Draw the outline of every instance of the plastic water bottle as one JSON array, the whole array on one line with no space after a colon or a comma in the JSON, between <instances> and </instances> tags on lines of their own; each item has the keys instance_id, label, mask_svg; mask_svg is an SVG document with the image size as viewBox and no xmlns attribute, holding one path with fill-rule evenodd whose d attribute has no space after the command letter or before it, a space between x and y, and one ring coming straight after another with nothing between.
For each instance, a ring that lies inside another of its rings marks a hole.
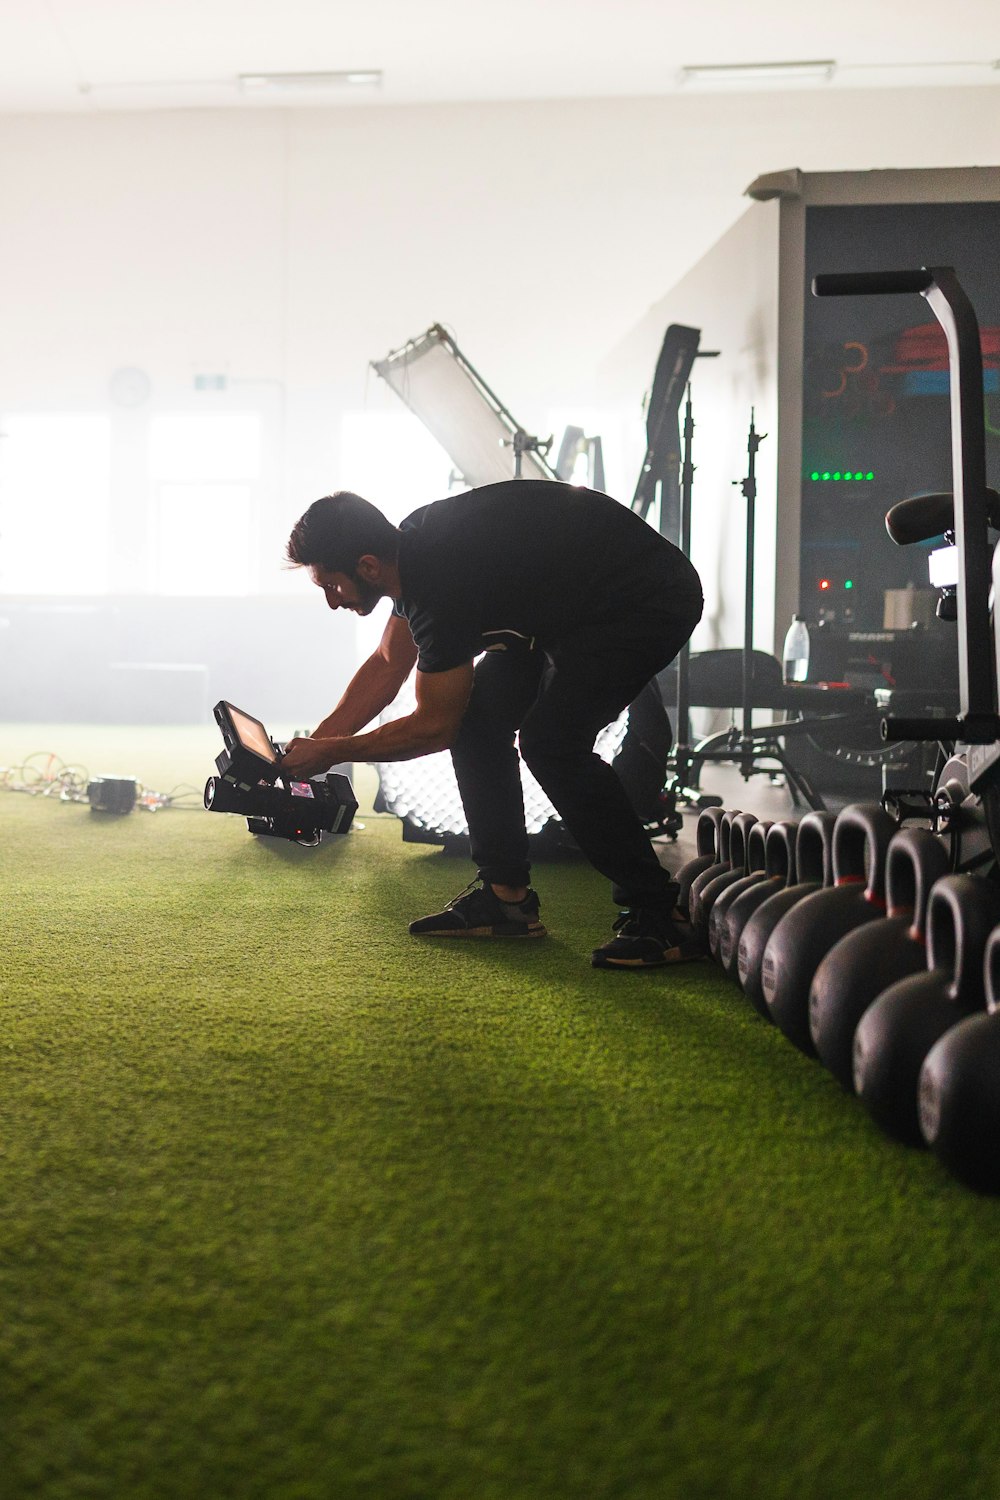
<instances>
[{"instance_id":1,"label":"plastic water bottle","mask_svg":"<svg viewBox=\"0 0 1000 1500\"><path fill-rule=\"evenodd\" d=\"M801 615L795 614L786 634L783 649L783 666L784 682L789 683L805 682L808 674L810 647L809 631Z\"/></svg>"}]
</instances>

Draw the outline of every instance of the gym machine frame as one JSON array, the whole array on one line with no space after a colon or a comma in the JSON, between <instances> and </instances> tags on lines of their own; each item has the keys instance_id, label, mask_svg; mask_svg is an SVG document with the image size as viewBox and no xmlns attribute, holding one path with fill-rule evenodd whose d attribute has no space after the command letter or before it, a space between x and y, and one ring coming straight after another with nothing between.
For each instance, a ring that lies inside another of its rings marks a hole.
<instances>
[{"instance_id":1,"label":"gym machine frame","mask_svg":"<svg viewBox=\"0 0 1000 1500\"><path fill-rule=\"evenodd\" d=\"M1000 760L1000 720L994 706L996 668L990 624L988 516L985 455L985 418L981 340L975 311L951 266L913 270L815 276L812 289L816 297L918 293L924 297L946 334L949 355L953 484L951 518L957 552L957 600L959 712L956 718L907 719L889 716L881 722L882 740L953 741L968 746L970 784L977 789ZM1000 560L993 556L994 582L1000 569Z\"/></svg>"}]
</instances>

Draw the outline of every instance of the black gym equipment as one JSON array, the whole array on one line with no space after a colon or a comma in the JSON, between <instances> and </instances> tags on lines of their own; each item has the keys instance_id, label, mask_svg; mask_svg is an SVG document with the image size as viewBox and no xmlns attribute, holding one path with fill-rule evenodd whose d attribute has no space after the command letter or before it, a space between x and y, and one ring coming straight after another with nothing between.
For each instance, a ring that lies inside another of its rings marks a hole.
<instances>
[{"instance_id":1,"label":"black gym equipment","mask_svg":"<svg viewBox=\"0 0 1000 1500\"><path fill-rule=\"evenodd\" d=\"M688 915L693 929L707 942L708 920L702 909L702 893L721 875L728 874L732 868L731 853L732 826L734 819L741 815L739 810L725 810L719 824L717 859L697 875L691 884L688 899Z\"/></svg>"},{"instance_id":2,"label":"black gym equipment","mask_svg":"<svg viewBox=\"0 0 1000 1500\"><path fill-rule=\"evenodd\" d=\"M864 1013L854 1037L854 1088L875 1121L886 1133L908 1144L923 1146L918 1113L918 1082L923 1062L936 1042L957 1023L985 1006L984 959L988 936L1000 920L1000 888L980 877L957 873L941 878L932 889L928 909L927 971L890 984Z\"/></svg>"},{"instance_id":3,"label":"black gym equipment","mask_svg":"<svg viewBox=\"0 0 1000 1500\"><path fill-rule=\"evenodd\" d=\"M766 880L766 836L772 825L770 821L756 821L750 827L744 839L745 847L742 863L743 873L717 896L711 908L708 935L710 954L718 962L722 962L721 945L727 915L733 904L745 891ZM735 826L730 840L733 866L737 865L736 836L737 831Z\"/></svg>"},{"instance_id":4,"label":"black gym equipment","mask_svg":"<svg viewBox=\"0 0 1000 1500\"><path fill-rule=\"evenodd\" d=\"M922 1136L948 1171L964 1184L984 1193L1000 1194L1000 966L1000 928L995 928L988 939L984 963L986 998L989 1014L975 1014L953 1026L930 1050L921 1069L918 1088L918 1110Z\"/></svg>"},{"instance_id":5,"label":"black gym equipment","mask_svg":"<svg viewBox=\"0 0 1000 1500\"><path fill-rule=\"evenodd\" d=\"M891 840L886 861L885 881L888 911L884 920L856 928L833 945L820 963L813 980L809 998L809 1029L816 1054L847 1091L853 1092L853 1043L855 1030L868 1006L892 983L926 968L925 925L928 900L934 883L949 871L946 846L926 828L901 828Z\"/></svg>"},{"instance_id":6,"label":"black gym equipment","mask_svg":"<svg viewBox=\"0 0 1000 1500\"><path fill-rule=\"evenodd\" d=\"M647 411L647 448L632 502L632 509L646 520L654 502L658 502L659 530L690 558L694 420L690 376L696 358L717 358L717 351L699 351L700 330L671 323L666 332L657 365ZM675 710L676 738L671 759L670 798L703 808L720 800L700 794L691 780L690 714L691 700L689 642L685 642L676 658L673 697ZM678 414L681 395L686 389L683 453L678 438Z\"/></svg>"},{"instance_id":7,"label":"black gym equipment","mask_svg":"<svg viewBox=\"0 0 1000 1500\"><path fill-rule=\"evenodd\" d=\"M803 817L798 826L795 847L796 882L768 897L747 920L739 939L737 966L739 981L747 998L760 1015L770 1021L772 1017L764 995L761 970L766 946L777 925L800 901L831 884L833 876L832 843L836 816L828 811L812 811Z\"/></svg>"},{"instance_id":8,"label":"black gym equipment","mask_svg":"<svg viewBox=\"0 0 1000 1500\"><path fill-rule=\"evenodd\" d=\"M809 1030L809 990L819 964L836 941L858 926L885 918L884 876L886 856L896 825L878 804L854 804L844 809L837 818L833 836L833 887L814 893L795 906L774 929L764 952L762 964L762 991L772 1019L789 1040L808 1056L817 1056Z\"/></svg>"},{"instance_id":9,"label":"black gym equipment","mask_svg":"<svg viewBox=\"0 0 1000 1500\"><path fill-rule=\"evenodd\" d=\"M749 833L758 821L755 815L747 812L740 812L733 816L730 830L729 849L729 867L700 889L697 904L697 915L693 924L696 930L706 943L710 942L711 919L716 901L728 890L745 878L748 871L748 841Z\"/></svg>"},{"instance_id":10,"label":"black gym equipment","mask_svg":"<svg viewBox=\"0 0 1000 1500\"><path fill-rule=\"evenodd\" d=\"M994 708L995 672L989 602L990 570L988 528L991 502L986 483L985 430L982 353L979 325L973 308L951 266L912 270L815 276L812 289L816 296L921 294L945 331L948 343L952 429L952 524L957 552L957 581L954 604L958 634L958 713L949 717L899 717L890 713L882 722L883 741L951 741L967 745L971 786L982 793L989 823L991 801L1000 813L1000 720ZM906 511L893 507L893 532L908 540L927 537L926 526L939 526L942 507L911 505ZM990 830L995 848L1000 847L1000 822Z\"/></svg>"},{"instance_id":11,"label":"black gym equipment","mask_svg":"<svg viewBox=\"0 0 1000 1500\"><path fill-rule=\"evenodd\" d=\"M690 921L690 890L695 879L710 866L720 860L720 825L725 814L720 806L710 806L700 812L696 828L696 856L680 867L675 876L679 891L676 903L677 910Z\"/></svg>"},{"instance_id":12,"label":"black gym equipment","mask_svg":"<svg viewBox=\"0 0 1000 1500\"><path fill-rule=\"evenodd\" d=\"M752 915L769 898L796 882L795 848L798 825L794 820L786 819L769 825L756 824L750 835L751 843L758 828L765 828L763 879L748 886L738 894L719 919L718 960L729 977L739 982L738 963L739 945L744 928Z\"/></svg>"}]
</instances>

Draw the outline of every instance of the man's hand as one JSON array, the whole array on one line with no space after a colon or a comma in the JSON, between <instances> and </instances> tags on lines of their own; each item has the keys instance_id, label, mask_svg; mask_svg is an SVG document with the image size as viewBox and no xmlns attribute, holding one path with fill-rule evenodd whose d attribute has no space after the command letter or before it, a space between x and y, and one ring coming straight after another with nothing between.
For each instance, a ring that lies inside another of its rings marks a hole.
<instances>
[{"instance_id":1,"label":"man's hand","mask_svg":"<svg viewBox=\"0 0 1000 1500\"><path fill-rule=\"evenodd\" d=\"M332 766L342 762L345 758L341 748L345 742L339 739L293 738L287 745L281 760L282 771L295 779L304 780L328 770Z\"/></svg>"}]
</instances>

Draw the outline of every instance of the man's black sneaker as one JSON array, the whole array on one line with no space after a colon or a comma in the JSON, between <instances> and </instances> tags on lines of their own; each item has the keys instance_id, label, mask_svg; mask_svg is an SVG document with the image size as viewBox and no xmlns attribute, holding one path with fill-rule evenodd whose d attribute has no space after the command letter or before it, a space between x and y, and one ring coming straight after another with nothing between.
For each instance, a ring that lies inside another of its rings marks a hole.
<instances>
[{"instance_id":1,"label":"man's black sneaker","mask_svg":"<svg viewBox=\"0 0 1000 1500\"><path fill-rule=\"evenodd\" d=\"M442 937L544 937L547 930L539 919L540 902L536 892L530 888L525 899L518 903L502 902L488 883L474 881L441 912L417 920L408 925L411 935Z\"/></svg>"},{"instance_id":2,"label":"man's black sneaker","mask_svg":"<svg viewBox=\"0 0 1000 1500\"><path fill-rule=\"evenodd\" d=\"M615 936L592 953L592 966L597 967L644 969L695 960L705 956L705 944L692 934L689 927L674 923L671 917L655 910L640 908L621 912L614 926Z\"/></svg>"}]
</instances>

